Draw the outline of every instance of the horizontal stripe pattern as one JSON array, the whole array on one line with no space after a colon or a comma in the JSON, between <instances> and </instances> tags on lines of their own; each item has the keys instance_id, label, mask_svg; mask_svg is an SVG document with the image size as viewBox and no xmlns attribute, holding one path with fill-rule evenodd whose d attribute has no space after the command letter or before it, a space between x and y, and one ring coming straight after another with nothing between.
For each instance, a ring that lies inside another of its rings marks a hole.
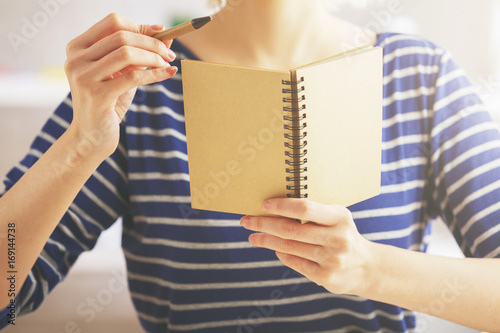
<instances>
[{"instance_id":1,"label":"horizontal stripe pattern","mask_svg":"<svg viewBox=\"0 0 500 333\"><path fill-rule=\"evenodd\" d=\"M92 249L100 233L114 223L118 217L123 216L123 249L127 265L130 292L142 326L146 332L235 332L243 331L288 332L416 332L417 320L414 312L353 296L332 294L299 274L282 265L273 252L252 247L248 240L249 232L239 226L240 215L190 209L188 161L183 105L181 59L197 59L190 51L174 40L173 49L179 54L174 64L181 69L171 80L138 88L135 98L121 126L121 142L115 153L102 164L82 189L51 237L21 290L19 303L24 313L35 309L58 282L62 280L80 252ZM467 256L500 257L500 203L500 140L497 126L491 120L460 67L446 51L419 37L397 34L382 34L376 44L384 49L384 98L381 188L380 195L349 207L360 233L369 240L415 251L424 251L430 231L429 222L438 216L445 220ZM22 161L5 178L6 189L10 188L62 134L72 121L72 101L69 95L50 119Z\"/></svg>"}]
</instances>

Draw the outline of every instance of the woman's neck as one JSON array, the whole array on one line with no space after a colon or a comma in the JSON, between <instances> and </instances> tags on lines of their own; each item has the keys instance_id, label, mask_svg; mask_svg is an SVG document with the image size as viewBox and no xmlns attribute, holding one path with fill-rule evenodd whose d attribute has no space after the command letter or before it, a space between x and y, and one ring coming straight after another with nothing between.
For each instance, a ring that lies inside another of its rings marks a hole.
<instances>
[{"instance_id":1,"label":"woman's neck","mask_svg":"<svg viewBox=\"0 0 500 333\"><path fill-rule=\"evenodd\" d=\"M293 49L296 44L300 44L313 37L313 29L304 29L304 25L309 26L319 23L324 19L325 13L320 0L241 0L239 1L229 1L227 6L216 16L214 27L218 30L218 34L226 40L237 45L245 47L250 54L256 57L265 56L265 53L274 54ZM237 2L239 5L232 5L231 2Z\"/></svg>"},{"instance_id":2,"label":"woman's neck","mask_svg":"<svg viewBox=\"0 0 500 333\"><path fill-rule=\"evenodd\" d=\"M228 4L215 17L212 23L194 33L183 36L179 40L202 60L216 62L263 68L285 70L327 57L341 51L340 46L346 39L353 38L356 28L349 24L328 14L324 8L322 0L227 0Z\"/></svg>"}]
</instances>

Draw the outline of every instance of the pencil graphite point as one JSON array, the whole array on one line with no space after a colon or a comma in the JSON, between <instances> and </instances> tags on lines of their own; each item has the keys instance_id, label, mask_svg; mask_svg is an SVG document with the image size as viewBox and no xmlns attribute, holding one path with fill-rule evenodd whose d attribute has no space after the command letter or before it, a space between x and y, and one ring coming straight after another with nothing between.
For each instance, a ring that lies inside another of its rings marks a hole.
<instances>
[{"instance_id":1,"label":"pencil graphite point","mask_svg":"<svg viewBox=\"0 0 500 333\"><path fill-rule=\"evenodd\" d=\"M208 23L212 21L213 17L211 16L206 16L208 17L197 18L192 20L192 24L195 29L199 29Z\"/></svg>"},{"instance_id":2,"label":"pencil graphite point","mask_svg":"<svg viewBox=\"0 0 500 333\"><path fill-rule=\"evenodd\" d=\"M152 36L152 37L160 40L165 42L179 37L190 32L200 29L208 23L212 21L212 16L197 18L187 22L181 24Z\"/></svg>"}]
</instances>

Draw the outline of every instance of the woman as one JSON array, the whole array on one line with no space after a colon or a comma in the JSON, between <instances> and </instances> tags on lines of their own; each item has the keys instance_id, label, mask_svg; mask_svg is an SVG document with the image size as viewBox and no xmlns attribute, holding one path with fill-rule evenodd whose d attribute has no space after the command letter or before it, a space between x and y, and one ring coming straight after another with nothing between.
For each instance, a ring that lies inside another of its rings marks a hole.
<instances>
[{"instance_id":1,"label":"woman","mask_svg":"<svg viewBox=\"0 0 500 333\"><path fill-rule=\"evenodd\" d=\"M320 0L245 0L228 4L209 26L185 36L170 45L177 57L151 37L163 27L136 24L113 13L68 44L66 69L72 93L47 123L25 160L9 173L6 183L8 190L0 200L2 230L7 229L7 220L22 231L17 237L17 281L19 289L15 305L22 313L34 309L63 277L81 252L92 248L100 232L122 215L124 223L123 246L126 257L130 291L142 325L147 332L184 331L215 332L414 332L418 327L413 311L421 311L481 330L498 331L500 319L497 313L500 291L497 281L500 266L500 226L499 193L500 135L458 67L444 50L424 40L410 36L387 34L371 37L371 43L384 48L384 140L381 195L348 208L296 199L273 199L263 203L263 210L283 217L252 217L193 210L189 208L189 185L183 112L181 75L176 75L182 57L262 68L289 69L340 53L342 45L351 44L360 29L326 13ZM425 250L424 238L427 222L437 216L444 217L466 254L483 259L445 259L411 250ZM10 304L4 292L1 304ZM295 219L312 221L302 226ZM8 289L2 279L1 290Z\"/></svg>"}]
</instances>

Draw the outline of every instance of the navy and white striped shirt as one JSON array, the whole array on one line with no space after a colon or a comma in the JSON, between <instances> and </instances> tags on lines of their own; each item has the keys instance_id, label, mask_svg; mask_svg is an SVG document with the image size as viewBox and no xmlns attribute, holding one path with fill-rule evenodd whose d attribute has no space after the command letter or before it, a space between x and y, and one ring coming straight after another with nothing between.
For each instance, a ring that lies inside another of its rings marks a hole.
<instances>
[{"instance_id":1,"label":"navy and white striped shirt","mask_svg":"<svg viewBox=\"0 0 500 333\"><path fill-rule=\"evenodd\" d=\"M190 206L189 183L181 73L171 80L140 87L121 129L121 142L116 152L101 165L85 185L50 238L17 297L18 307L25 313L37 308L51 289L61 280L80 253L93 247L100 233L122 216L124 226L122 247L126 257L130 292L144 331L152 332L417 332L416 314L408 310L354 296L335 295L281 264L272 251L252 247L247 240L250 233L238 224L241 216L214 212L192 210ZM368 240L423 252L430 221L439 216L446 221L466 256L500 258L500 138L498 129L461 70L445 50L419 37L396 34L381 34L376 44L384 49L384 108L381 195L350 207L358 229ZM68 97L47 122L25 159L8 174L5 183L9 189L68 127L72 119L72 102ZM174 65L180 66L179 59L197 58L177 41L172 47L179 55ZM4 309L0 328L6 324Z\"/></svg>"}]
</instances>

